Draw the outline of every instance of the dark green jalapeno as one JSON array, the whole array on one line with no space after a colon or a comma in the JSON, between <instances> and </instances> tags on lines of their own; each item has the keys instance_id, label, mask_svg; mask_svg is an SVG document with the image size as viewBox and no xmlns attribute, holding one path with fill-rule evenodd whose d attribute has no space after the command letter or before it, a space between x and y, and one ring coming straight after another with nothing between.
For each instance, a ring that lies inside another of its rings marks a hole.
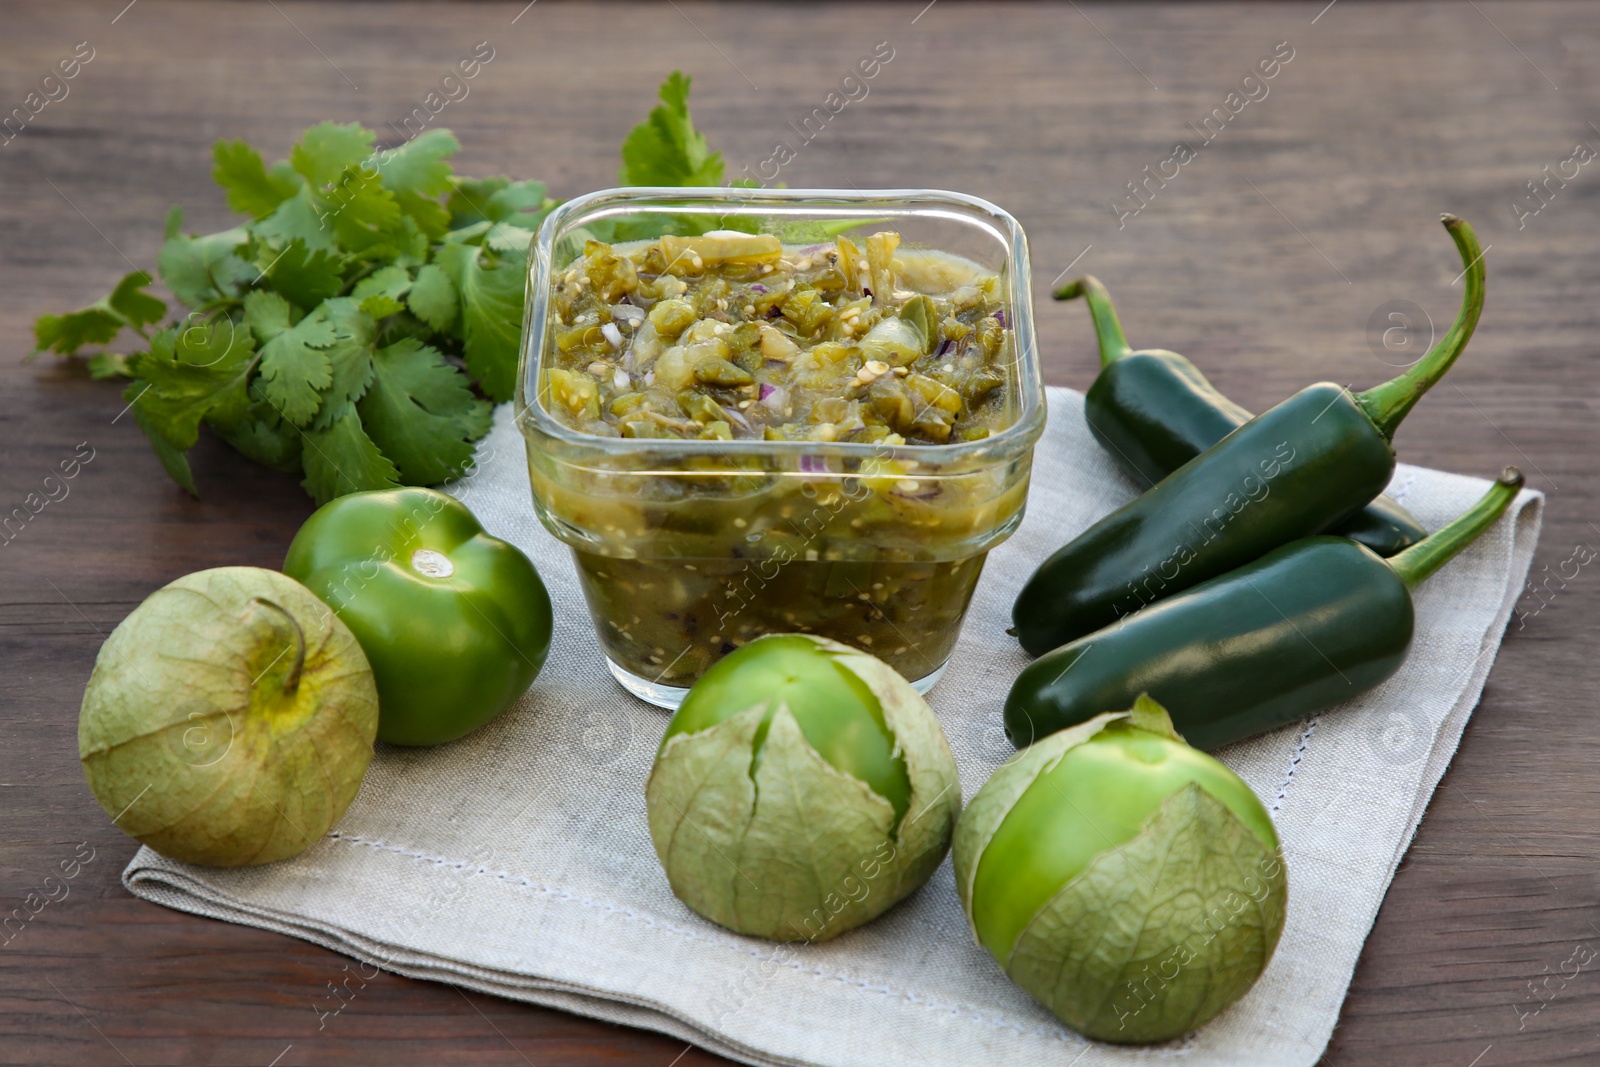
<instances>
[{"instance_id":1,"label":"dark green jalapeno","mask_svg":"<svg viewBox=\"0 0 1600 1067\"><path fill-rule=\"evenodd\" d=\"M1006 735L1019 747L1105 711L1126 707L1143 691L1167 706L1176 729L1195 747L1209 749L1263 733L1364 692L1390 677L1405 659L1414 623L1411 590L1492 525L1516 496L1524 477L1509 467L1476 505L1446 526L1386 561L1344 537L1316 536L1294 541L1235 571L1203 583L1105 629L1062 646L1031 663L1015 681L1003 711Z\"/></svg>"},{"instance_id":2,"label":"dark green jalapeno","mask_svg":"<svg viewBox=\"0 0 1600 1067\"><path fill-rule=\"evenodd\" d=\"M1129 344L1107 290L1099 280L1087 274L1058 289L1054 295L1059 301L1084 296L1096 329L1102 369L1085 396L1085 418L1092 433L1122 469L1143 486L1151 486L1249 420L1253 414L1223 395L1192 362L1177 353L1157 349L1134 351ZM1390 556L1425 536L1426 531L1396 501L1381 495L1332 532L1361 543L1383 556Z\"/></svg>"},{"instance_id":3,"label":"dark green jalapeno","mask_svg":"<svg viewBox=\"0 0 1600 1067\"><path fill-rule=\"evenodd\" d=\"M1126 505L1100 520L1045 561L1023 587L1013 607L1014 631L1025 649L1036 655L1088 634L1152 603L1251 562L1284 544L1334 528L1365 507L1384 490L1395 468L1392 434L1415 403L1449 369L1469 339L1481 308L1484 271L1477 239L1463 219L1443 216L1466 266L1467 306L1442 341L1398 377L1358 394L1332 383L1314 384L1252 419Z\"/></svg>"}]
</instances>

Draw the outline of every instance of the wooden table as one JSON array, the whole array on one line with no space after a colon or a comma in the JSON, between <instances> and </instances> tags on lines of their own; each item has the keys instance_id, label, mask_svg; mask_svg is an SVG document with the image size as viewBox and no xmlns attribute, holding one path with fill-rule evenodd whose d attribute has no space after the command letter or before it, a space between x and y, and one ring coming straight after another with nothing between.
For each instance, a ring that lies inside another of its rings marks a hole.
<instances>
[{"instance_id":1,"label":"wooden table","mask_svg":"<svg viewBox=\"0 0 1600 1067\"><path fill-rule=\"evenodd\" d=\"M1600 737L1594 693L1600 566L1580 566L1600 543L1596 434L1600 168L1591 164L1533 201L1525 183L1557 173L1578 142L1600 147L1600 13L1580 3L1047 5L641 5L185 4L154 0L62 0L0 13L0 108L11 109L81 40L95 57L0 155L1 508L19 507L80 444L94 456L57 498L0 546L0 913L21 905L62 860L89 855L64 899L47 904L0 949L0 1064L705 1064L716 1058L658 1036L385 974L320 1033L313 1007L346 960L300 941L172 912L129 897L117 877L134 850L87 794L75 757L76 708L100 639L154 588L192 569L225 564L276 565L311 504L292 479L250 465L210 438L193 455L203 500L190 500L166 480L114 387L47 359L25 366L32 317L96 300L130 265L153 265L167 206L183 203L191 230L221 230L233 220L209 178L211 141L242 136L276 158L313 122L356 119L387 133L481 40L495 57L440 119L461 137L460 171L543 178L560 197L612 184L621 135L647 111L660 78L677 66L695 74L695 117L737 172L758 173L780 139L797 150L778 178L792 186L946 186L994 199L1029 229L1049 380L1083 389L1094 373L1085 312L1047 301L1053 278L1090 270L1112 285L1134 343L1182 349L1234 397L1259 409L1316 377L1368 385L1390 374L1368 320L1387 300L1413 300L1442 328L1459 300L1456 257L1435 219L1445 209L1472 219L1487 246L1491 299L1468 357L1408 420L1397 441L1405 460L1483 475L1515 461L1550 498L1535 574L1545 592L1525 597L1463 744L1395 881L1359 965L1326 1064L1450 1066L1594 1062L1600 1055L1600 960L1572 971L1600 945ZM894 52L877 76L807 144L793 130L880 41ZM1230 122L1205 143L1195 130L1273 50L1290 57ZM1191 162L1160 168L1179 140L1197 149Z\"/></svg>"}]
</instances>

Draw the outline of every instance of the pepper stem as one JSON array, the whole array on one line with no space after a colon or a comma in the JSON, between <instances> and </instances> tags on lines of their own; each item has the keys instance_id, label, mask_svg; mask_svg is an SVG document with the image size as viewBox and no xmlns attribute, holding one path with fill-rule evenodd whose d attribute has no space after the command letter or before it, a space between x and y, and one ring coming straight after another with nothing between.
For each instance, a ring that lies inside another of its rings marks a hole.
<instances>
[{"instance_id":1,"label":"pepper stem","mask_svg":"<svg viewBox=\"0 0 1600 1067\"><path fill-rule=\"evenodd\" d=\"M1483 307L1485 274L1482 251L1471 225L1455 215L1444 214L1440 218L1458 247L1464 266L1465 290L1461 306L1449 331L1422 357L1400 376L1356 395L1357 402L1385 437L1391 439L1400 423L1415 404L1448 370L1465 347L1475 328Z\"/></svg>"},{"instance_id":2,"label":"pepper stem","mask_svg":"<svg viewBox=\"0 0 1600 1067\"><path fill-rule=\"evenodd\" d=\"M1104 285L1092 275L1085 275L1073 280L1054 292L1054 299L1065 300L1083 296L1088 304L1099 341L1101 366L1104 367L1132 352L1108 292Z\"/></svg>"},{"instance_id":3,"label":"pepper stem","mask_svg":"<svg viewBox=\"0 0 1600 1067\"><path fill-rule=\"evenodd\" d=\"M1524 476L1516 467L1506 467L1498 479L1476 504L1447 525L1389 559L1388 564L1408 588L1414 588L1470 544L1501 516L1524 484Z\"/></svg>"}]
</instances>

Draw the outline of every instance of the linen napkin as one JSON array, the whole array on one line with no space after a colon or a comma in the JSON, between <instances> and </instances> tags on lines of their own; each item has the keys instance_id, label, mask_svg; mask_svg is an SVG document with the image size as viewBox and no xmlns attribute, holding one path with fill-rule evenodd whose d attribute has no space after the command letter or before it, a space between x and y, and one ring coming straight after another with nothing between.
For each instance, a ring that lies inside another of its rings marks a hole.
<instances>
[{"instance_id":1,"label":"linen napkin","mask_svg":"<svg viewBox=\"0 0 1600 1067\"><path fill-rule=\"evenodd\" d=\"M1046 1062L1088 1067L1181 1061L1207 1067L1308 1067L1319 1060L1385 891L1475 706L1530 564L1540 525L1542 494L1525 490L1495 526L1418 590L1416 636L1405 666L1386 684L1334 710L1220 753L1270 807L1287 855L1290 891L1286 927L1272 964L1248 996L1200 1030L1170 1044L1142 1049L1093 1044L1073 1033L1011 982L968 934L948 860L923 889L876 921L828 943L783 946L730 933L694 915L673 897L648 839L643 784L669 717L629 696L607 676L567 551L533 516L523 442L504 404L470 478L451 487L496 535L516 543L534 560L551 591L558 623L546 669L516 708L464 740L433 750L380 746L357 800L336 828L300 857L260 868L223 870L184 865L142 848L123 875L130 893L171 907L300 936L379 967L667 1033L751 1064L877 1067L886 1062L955 1065ZM1026 658L1006 632L1012 596L1040 558L1136 492L1085 430L1080 393L1050 389L1050 424L1037 450L1027 517L1015 535L992 553L951 664L929 700L946 729L968 799L1012 750L1000 729L1000 703ZM1485 480L1402 465L1390 489L1431 530L1464 511L1488 487Z\"/></svg>"}]
</instances>

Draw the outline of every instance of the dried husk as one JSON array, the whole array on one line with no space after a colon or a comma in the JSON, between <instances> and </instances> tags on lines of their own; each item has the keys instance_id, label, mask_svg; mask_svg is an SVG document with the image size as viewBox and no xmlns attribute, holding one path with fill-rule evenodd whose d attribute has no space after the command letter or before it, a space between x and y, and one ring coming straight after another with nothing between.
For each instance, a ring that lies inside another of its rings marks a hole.
<instances>
[{"instance_id":1,"label":"dried husk","mask_svg":"<svg viewBox=\"0 0 1600 1067\"><path fill-rule=\"evenodd\" d=\"M1130 841L1111 843L1032 916L1001 963L1006 974L1077 1031L1096 1040L1118 1043L1149 1043L1171 1040L1205 1023L1248 992L1270 960L1282 932L1287 902L1287 873L1280 848L1268 848L1235 814L1194 782L1170 795ZM979 862L1003 819L1023 794L1071 749L1088 741L1111 723L1125 720L1171 734L1171 727L1160 707L1144 697L1135 712L1109 713L1041 740L1003 764L966 807L952 845L958 892L970 921L974 912L973 887Z\"/></svg>"},{"instance_id":2,"label":"dried husk","mask_svg":"<svg viewBox=\"0 0 1600 1067\"><path fill-rule=\"evenodd\" d=\"M122 831L174 859L219 867L261 864L293 856L320 838L349 807L372 757L378 712L376 688L366 659L350 630L307 589L277 571L230 566L190 574L156 591L113 631L100 650L80 711L79 746L86 778L96 798Z\"/></svg>"},{"instance_id":3,"label":"dried husk","mask_svg":"<svg viewBox=\"0 0 1600 1067\"><path fill-rule=\"evenodd\" d=\"M751 772L758 730L769 709L760 702L705 730L670 737L657 759L646 788L651 837L675 894L695 912L735 932L784 941L826 941L872 919L923 885L946 853L961 804L956 768L941 727L926 703L898 674L874 658L831 642L824 642L877 695L911 783L910 805L897 826L893 806L865 783L832 767L810 746L786 704L772 710L758 768Z\"/></svg>"}]
</instances>

